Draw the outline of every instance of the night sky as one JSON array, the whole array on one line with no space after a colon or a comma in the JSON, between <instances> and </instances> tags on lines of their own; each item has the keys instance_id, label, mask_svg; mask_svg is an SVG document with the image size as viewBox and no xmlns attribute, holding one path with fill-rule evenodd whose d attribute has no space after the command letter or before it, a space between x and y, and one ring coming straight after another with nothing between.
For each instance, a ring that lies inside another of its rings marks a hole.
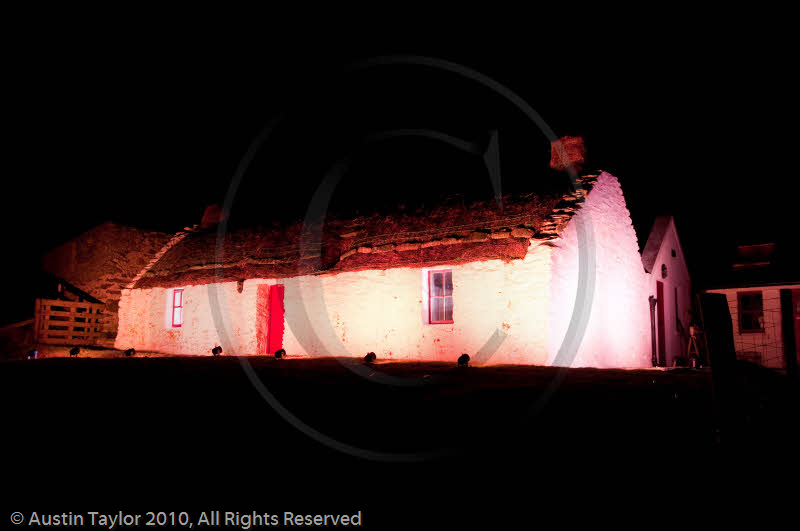
<instances>
[{"instance_id":1,"label":"night sky","mask_svg":"<svg viewBox=\"0 0 800 531\"><path fill-rule=\"evenodd\" d=\"M410 210L448 195L491 196L491 187L481 159L438 142L416 138L396 139L359 148L364 137L383 130L425 127L484 146L492 129L498 130L504 192L535 190L542 185L549 158L549 141L508 102L464 78L422 67L397 65L350 72L345 67L354 61L390 54L425 55L459 63L493 78L526 100L558 135L581 135L587 140L588 168L608 170L620 179L642 247L655 215L673 213L696 282L708 277L709 262L734 241L758 242L790 237L794 220L793 146L789 135L788 70L783 44L760 34L711 35L704 27L647 28L611 39L600 29L585 32L569 27L551 39L498 27L491 32L467 31L457 37L441 28L357 31L335 26L323 32L307 27L278 34L280 21L271 19L262 29L166 24L162 27L132 24L119 27L86 25L29 24L10 41L5 79L9 135L4 169L6 233L11 242L4 267L20 278L37 266L41 253L108 219L172 232L199 221L205 204L223 201L232 177L251 142L270 121L281 118L244 177L231 214L234 224L267 224L301 218L316 185L337 161L350 156L350 168L332 199L331 208L344 214L389 210L400 203Z\"/></svg>"}]
</instances>

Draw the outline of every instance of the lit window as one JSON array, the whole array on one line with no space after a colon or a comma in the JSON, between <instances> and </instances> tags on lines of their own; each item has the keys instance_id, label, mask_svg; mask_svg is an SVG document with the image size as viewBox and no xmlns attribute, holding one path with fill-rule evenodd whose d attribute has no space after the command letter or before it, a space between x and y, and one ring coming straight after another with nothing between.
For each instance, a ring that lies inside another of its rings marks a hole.
<instances>
[{"instance_id":1,"label":"lit window","mask_svg":"<svg viewBox=\"0 0 800 531\"><path fill-rule=\"evenodd\" d=\"M442 324L453 323L453 300L452 295L453 289L451 270L429 271L429 322L432 324Z\"/></svg>"},{"instance_id":2,"label":"lit window","mask_svg":"<svg viewBox=\"0 0 800 531\"><path fill-rule=\"evenodd\" d=\"M172 327L181 327L182 323L183 295L183 289L174 289L172 297Z\"/></svg>"},{"instance_id":3,"label":"lit window","mask_svg":"<svg viewBox=\"0 0 800 531\"><path fill-rule=\"evenodd\" d=\"M757 332L764 332L763 317L763 300L761 292L740 293L738 295L738 312L740 333Z\"/></svg>"}]
</instances>

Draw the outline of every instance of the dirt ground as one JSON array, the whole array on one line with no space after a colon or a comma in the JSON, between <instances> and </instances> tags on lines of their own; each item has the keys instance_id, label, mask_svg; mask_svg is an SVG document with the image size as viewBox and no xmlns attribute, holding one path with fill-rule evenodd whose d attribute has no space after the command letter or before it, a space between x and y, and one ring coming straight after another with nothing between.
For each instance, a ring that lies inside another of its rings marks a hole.
<instances>
[{"instance_id":1,"label":"dirt ground","mask_svg":"<svg viewBox=\"0 0 800 531\"><path fill-rule=\"evenodd\" d=\"M333 498L388 500L397 495L418 496L422 491L457 488L464 476L481 479L488 489L524 482L591 480L623 474L674 479L722 456L726 447L772 458L796 442L797 388L782 375L752 367L742 368L737 407L746 429L735 438L720 439L714 384L710 370L613 370L518 366L459 367L446 363L380 361L370 366L357 359L249 357L187 357L142 353L128 359L119 351L83 349L77 359L64 356L64 349L41 349L38 360L0 361L0 395L3 405L5 479L23 492L49 492L51 496L135 496L144 482L148 496L189 496L194 500L244 499L292 494L308 496L320 489ZM76 491L76 478L88 478L89 483Z\"/></svg>"}]
</instances>

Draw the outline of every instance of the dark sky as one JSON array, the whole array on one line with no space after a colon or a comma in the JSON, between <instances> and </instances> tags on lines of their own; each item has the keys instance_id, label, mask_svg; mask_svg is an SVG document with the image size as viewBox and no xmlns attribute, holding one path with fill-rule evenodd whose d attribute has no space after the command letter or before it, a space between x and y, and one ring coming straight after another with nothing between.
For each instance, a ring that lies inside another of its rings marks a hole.
<instances>
[{"instance_id":1,"label":"dark sky","mask_svg":"<svg viewBox=\"0 0 800 531\"><path fill-rule=\"evenodd\" d=\"M253 139L271 120L281 119L245 174L231 219L243 223L300 218L316 185L336 161L351 155L351 167L333 197L332 208L366 213L396 203L413 205L433 201L443 193L491 194L481 159L428 139L398 139L358 149L361 138L378 131L397 128L430 128L478 144L487 143L489 130L498 129L504 191L536 189L538 175L548 164L549 141L508 102L464 78L425 67L395 66L348 72L344 67L353 61L389 54L418 54L463 64L505 85L529 103L558 135L585 136L590 166L619 176L641 241L656 214L675 214L690 265L702 276L702 265L733 240L767 240L793 232L792 140L786 48L775 37L747 32L719 35L703 25L641 27L633 34L566 27L547 37L527 28L458 31L435 25L418 31L402 25L390 30L353 20L349 26L331 23L325 32L300 24L289 29L274 17L262 24L195 27L188 23L105 25L27 21L10 38L5 76L8 138L4 172L6 231L14 254L5 256L11 274L34 267L42 252L109 218L168 231L198 222L205 204L222 201L237 167Z\"/></svg>"}]
</instances>

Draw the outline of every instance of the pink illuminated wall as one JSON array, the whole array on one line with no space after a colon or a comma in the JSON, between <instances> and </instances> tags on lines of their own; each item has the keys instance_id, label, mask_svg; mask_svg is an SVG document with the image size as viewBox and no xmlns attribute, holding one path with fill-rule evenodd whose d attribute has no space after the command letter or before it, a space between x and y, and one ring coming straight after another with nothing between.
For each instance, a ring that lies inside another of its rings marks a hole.
<instances>
[{"instance_id":1,"label":"pink illuminated wall","mask_svg":"<svg viewBox=\"0 0 800 531\"><path fill-rule=\"evenodd\" d=\"M618 179L603 171L579 211L556 242L552 259L552 280L550 284L550 302L548 340L548 364L552 364L564 339L576 302L577 297L579 240L576 225L582 219L589 222L593 230L595 261L595 287L588 324L582 341L570 366L611 367L647 367L651 365L651 357L647 275L644 270L638 248L638 242Z\"/></svg>"}]
</instances>

